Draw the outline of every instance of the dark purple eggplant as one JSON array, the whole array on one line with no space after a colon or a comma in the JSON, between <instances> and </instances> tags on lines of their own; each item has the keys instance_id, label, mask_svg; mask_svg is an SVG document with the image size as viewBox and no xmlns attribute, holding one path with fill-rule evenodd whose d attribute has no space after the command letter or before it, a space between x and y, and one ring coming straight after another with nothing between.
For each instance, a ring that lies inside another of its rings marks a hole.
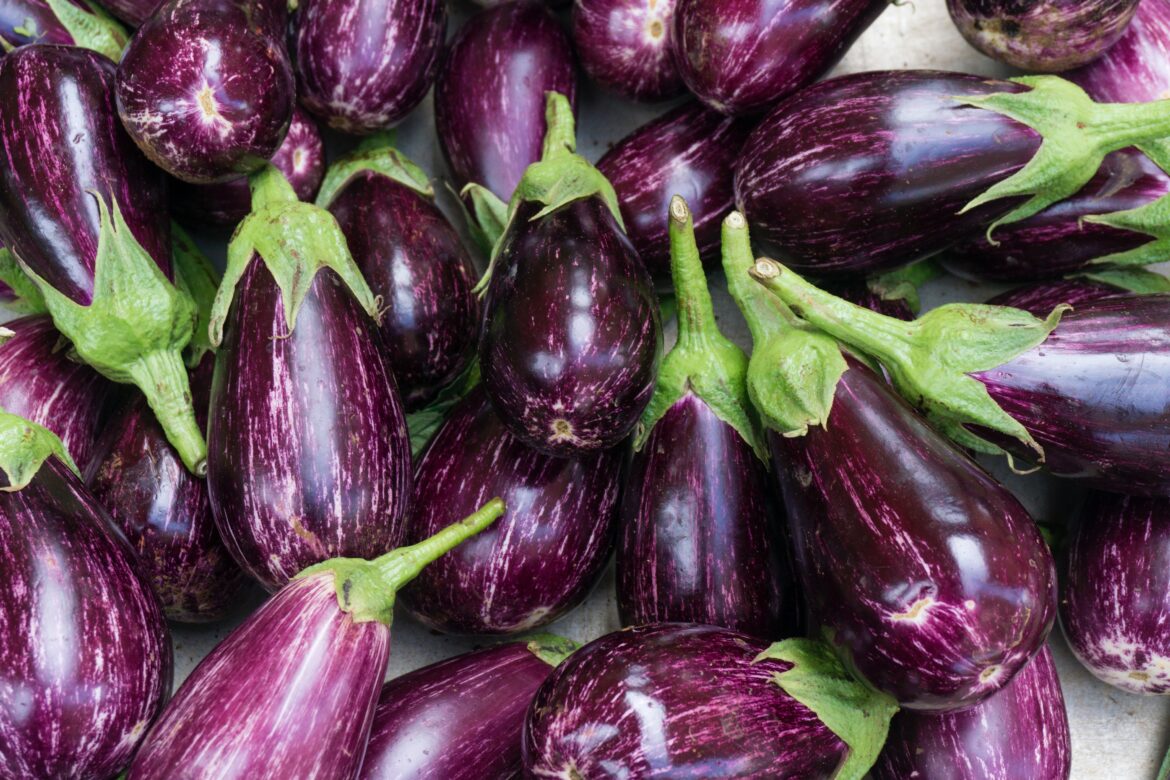
<instances>
[{"instance_id":1,"label":"dark purple eggplant","mask_svg":"<svg viewBox=\"0 0 1170 780\"><path fill-rule=\"evenodd\" d=\"M139 26L149 18L162 4L163 0L103 0L102 5L106 8L115 16L133 27Z\"/></svg>"},{"instance_id":2,"label":"dark purple eggplant","mask_svg":"<svg viewBox=\"0 0 1170 780\"><path fill-rule=\"evenodd\" d=\"M767 0L677 0L671 41L677 64L687 87L711 108L730 115L746 115L764 112L780 99L808 85L829 71L887 6L885 0L784 0L778 3Z\"/></svg>"},{"instance_id":3,"label":"dark purple eggplant","mask_svg":"<svg viewBox=\"0 0 1170 780\"><path fill-rule=\"evenodd\" d=\"M526 642L516 642L469 653L436 663L389 681L383 686L360 776L361 780L512 780L520 772L521 758L520 745L525 714L536 691L556 665L577 648L573 641L551 636L540 636Z\"/></svg>"},{"instance_id":4,"label":"dark purple eggplant","mask_svg":"<svg viewBox=\"0 0 1170 780\"><path fill-rule=\"evenodd\" d=\"M0 776L8 778L110 778L128 765L144 732L164 705L172 683L172 651L169 633L156 599L137 571L131 550L79 478L59 439L49 431L12 414L0 413L0 467L5 477L0 496L0 623L3 627L0 652Z\"/></svg>"},{"instance_id":5,"label":"dark purple eggplant","mask_svg":"<svg viewBox=\"0 0 1170 780\"><path fill-rule=\"evenodd\" d=\"M941 714L901 711L891 722L889 736L872 774L873 780L906 780L910 778L961 780L1068 780L1071 767L1071 749L1068 721L1063 694L1050 649L1044 646L1004 689L974 707L958 712Z\"/></svg>"},{"instance_id":6,"label":"dark purple eggplant","mask_svg":"<svg viewBox=\"0 0 1170 780\"><path fill-rule=\"evenodd\" d=\"M0 0L0 46L5 50L34 43L73 45L91 49L117 61L128 40L128 33L99 6L89 0Z\"/></svg>"},{"instance_id":7,"label":"dark purple eggplant","mask_svg":"<svg viewBox=\"0 0 1170 780\"><path fill-rule=\"evenodd\" d=\"M1079 84L1096 100L1103 102L1144 102L1170 98L1170 3L1165 0L1143 0L1139 4L1130 24L1121 39L1102 56L1082 68L1068 74L1068 78Z\"/></svg>"},{"instance_id":8,"label":"dark purple eggplant","mask_svg":"<svg viewBox=\"0 0 1170 780\"><path fill-rule=\"evenodd\" d=\"M622 454L616 451L600 452L578 459L554 458L529 448L511 434L490 405L482 388L478 387L455 407L419 462L415 475L407 542L426 537L451 517L483 503L486 497L498 495L514 508L498 525L430 567L400 595L403 606L429 627L447 632L471 634L514 634L544 626L582 602L597 582L609 558L617 525Z\"/></svg>"},{"instance_id":9,"label":"dark purple eggplant","mask_svg":"<svg viewBox=\"0 0 1170 780\"><path fill-rule=\"evenodd\" d=\"M305 108L325 120L331 128L347 133L366 134L395 125L420 103L434 81L443 45L447 21L447 4L441 0L299 0L293 17L290 45L295 62L298 99Z\"/></svg>"},{"instance_id":10,"label":"dark purple eggplant","mask_svg":"<svg viewBox=\"0 0 1170 780\"><path fill-rule=\"evenodd\" d=\"M187 375L180 353L191 338L197 312L189 297L174 286L164 178L138 151L119 123L114 100L115 65L103 56L80 48L36 44L22 47L0 58L0 141L7 163L0 167L0 241L11 250L41 292L57 329L71 341L79 357L109 379L139 386L187 468L201 475L205 467L206 446L192 410Z\"/></svg>"},{"instance_id":11,"label":"dark purple eggplant","mask_svg":"<svg viewBox=\"0 0 1170 780\"><path fill-rule=\"evenodd\" d=\"M576 52L583 68L590 77L604 87L633 100L646 101L661 101L683 94L686 89L674 57L670 41L676 0L575 0L572 13L572 34Z\"/></svg>"},{"instance_id":12,"label":"dark purple eggplant","mask_svg":"<svg viewBox=\"0 0 1170 780\"><path fill-rule=\"evenodd\" d=\"M571 42L551 13L537 0L517 0L484 10L465 22L451 43L435 83L434 108L436 131L443 154L459 187L471 182L481 184L503 201L508 201L528 165L539 160L546 131L545 112L546 92L553 91L566 95L575 106L576 78Z\"/></svg>"},{"instance_id":13,"label":"dark purple eggplant","mask_svg":"<svg viewBox=\"0 0 1170 780\"><path fill-rule=\"evenodd\" d=\"M292 68L284 43L287 24L286 0L166 0L135 33L119 64L117 84L118 112L128 132L147 157L170 174L191 184L228 181L258 170L277 152L291 124L296 94Z\"/></svg>"},{"instance_id":14,"label":"dark purple eggplant","mask_svg":"<svg viewBox=\"0 0 1170 780\"><path fill-rule=\"evenodd\" d=\"M527 714L523 738L524 777L548 778L701 778L705 780L860 780L877 757L895 707L889 699L851 679L823 643L798 638L773 645L731 630L691 624L662 624L613 632L584 646L559 665L539 689Z\"/></svg>"},{"instance_id":15,"label":"dark purple eggplant","mask_svg":"<svg viewBox=\"0 0 1170 780\"><path fill-rule=\"evenodd\" d=\"M428 563L488 525L505 510L498 498L465 519L447 527L418 546L396 549L375 560L333 559L303 571L221 642L191 673L147 735L130 769L128 780L252 780L256 778L313 778L317 780L352 780L362 765L389 656L395 593Z\"/></svg>"},{"instance_id":16,"label":"dark purple eggplant","mask_svg":"<svg viewBox=\"0 0 1170 780\"><path fill-rule=\"evenodd\" d=\"M1068 305L1075 309L1111 297L1130 293L1145 294L1170 292L1170 279L1162 275L1140 269L1129 269L1036 284L1015 288L992 298L987 302L992 305L1019 308L1037 317L1045 317L1060 305Z\"/></svg>"},{"instance_id":17,"label":"dark purple eggplant","mask_svg":"<svg viewBox=\"0 0 1170 780\"><path fill-rule=\"evenodd\" d=\"M734 207L733 169L740 150L750 131L749 122L725 117L697 103L689 103L647 123L620 141L601 158L596 166L614 186L629 235L643 262L656 280L667 281L670 274L668 227L669 203L675 194L685 198L694 216L695 235L703 258L709 260L718 258L719 227L721 220Z\"/></svg>"}]
</instances>

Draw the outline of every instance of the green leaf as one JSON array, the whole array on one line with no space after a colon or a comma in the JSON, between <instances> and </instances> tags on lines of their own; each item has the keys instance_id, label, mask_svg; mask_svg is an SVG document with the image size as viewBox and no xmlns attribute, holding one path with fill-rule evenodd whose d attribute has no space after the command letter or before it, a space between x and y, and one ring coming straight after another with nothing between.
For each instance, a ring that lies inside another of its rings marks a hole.
<instances>
[{"instance_id":1,"label":"green leaf","mask_svg":"<svg viewBox=\"0 0 1170 780\"><path fill-rule=\"evenodd\" d=\"M404 185L429 199L433 199L434 191L425 172L408 158L394 147L394 134L390 130L367 137L354 151L331 164L326 173L316 199L316 205L327 210L335 197L353 177L368 172L379 174Z\"/></svg>"},{"instance_id":2,"label":"green leaf","mask_svg":"<svg viewBox=\"0 0 1170 780\"><path fill-rule=\"evenodd\" d=\"M1081 274L1073 278L1084 278L1114 287L1122 291L1144 295L1170 292L1170 279L1163 275L1141 268L1121 268Z\"/></svg>"},{"instance_id":3,"label":"green leaf","mask_svg":"<svg viewBox=\"0 0 1170 780\"><path fill-rule=\"evenodd\" d=\"M191 297L196 307L197 319L193 334L186 351L188 367L193 368L199 365L204 355L212 350L209 332L211 310L219 284L219 275L210 262L186 232L176 223L172 222L172 259L175 271L176 284Z\"/></svg>"},{"instance_id":4,"label":"green leaf","mask_svg":"<svg viewBox=\"0 0 1170 780\"><path fill-rule=\"evenodd\" d=\"M567 638L551 634L538 634L531 637L527 640L528 650L551 666L556 667L573 653L580 648L579 643Z\"/></svg>"},{"instance_id":5,"label":"green leaf","mask_svg":"<svg viewBox=\"0 0 1170 780\"><path fill-rule=\"evenodd\" d=\"M116 63L121 59L121 54L130 39L125 29L97 4L88 0L81 0L85 8L80 7L67 0L45 0L51 10L78 46L96 51L104 55Z\"/></svg>"},{"instance_id":6,"label":"green leaf","mask_svg":"<svg viewBox=\"0 0 1170 780\"><path fill-rule=\"evenodd\" d=\"M1093 260L1093 265L1120 267L1140 266L1163 262L1170 259L1170 194L1136 208L1122 211L1084 217L1084 221L1149 235L1154 239L1130 250L1105 255Z\"/></svg>"},{"instance_id":7,"label":"green leaf","mask_svg":"<svg viewBox=\"0 0 1170 780\"><path fill-rule=\"evenodd\" d=\"M54 455L80 477L79 471L57 435L45 428L24 418L0 409L0 468L7 478L7 486L0 489L6 492L14 492L23 489L35 476L46 459Z\"/></svg>"},{"instance_id":8,"label":"green leaf","mask_svg":"<svg viewBox=\"0 0 1170 780\"><path fill-rule=\"evenodd\" d=\"M508 219L508 205L486 188L478 184L470 183L459 193L458 201L465 214L465 219L476 243L484 252L490 254L504 232ZM463 203L463 196L470 198L473 210L469 214Z\"/></svg>"},{"instance_id":9,"label":"green leaf","mask_svg":"<svg viewBox=\"0 0 1170 780\"><path fill-rule=\"evenodd\" d=\"M470 392L480 380L480 365L476 358L461 375L453 383L443 390L433 402L423 409L407 414L406 418L412 449L412 456L417 458L422 452L446 419L452 408Z\"/></svg>"},{"instance_id":10,"label":"green leaf","mask_svg":"<svg viewBox=\"0 0 1170 780\"><path fill-rule=\"evenodd\" d=\"M886 301L905 301L912 313L917 314L921 308L919 290L922 285L944 273L942 268L934 259L928 259L867 279L867 286L870 291Z\"/></svg>"},{"instance_id":11,"label":"green leaf","mask_svg":"<svg viewBox=\"0 0 1170 780\"><path fill-rule=\"evenodd\" d=\"M39 314L46 313L48 309L41 292L37 285L29 278L21 268L14 255L9 249L0 246L0 281L7 285L13 292L15 299L5 304L9 310L22 314Z\"/></svg>"}]
</instances>

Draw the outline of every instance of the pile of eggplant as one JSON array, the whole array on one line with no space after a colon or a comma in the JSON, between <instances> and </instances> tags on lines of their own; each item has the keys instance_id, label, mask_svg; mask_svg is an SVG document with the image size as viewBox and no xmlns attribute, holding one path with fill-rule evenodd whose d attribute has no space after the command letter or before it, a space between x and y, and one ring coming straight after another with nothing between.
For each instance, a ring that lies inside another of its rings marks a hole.
<instances>
[{"instance_id":1,"label":"pile of eggplant","mask_svg":"<svg viewBox=\"0 0 1170 780\"><path fill-rule=\"evenodd\" d=\"M928 69L828 74L888 4L882 0L575 0L569 9L535 0L504 0L473 10L433 0L3 0L0 15L0 605L0 779L558 780L861 780L1063 780L1073 773L1069 720L1049 638L1058 622L1071 654L1104 684L1130 694L1170 695L1170 279L1150 267L1170 256L1170 0L947 0L957 28L980 52L1032 74L1004 80ZM475 649L387 680L395 615ZM577 142L603 94L610 116L635 101L654 105L653 117L593 160ZM921 309L946 275L1000 283L996 297ZM1067 512L1036 517L995 475L1018 472L1012 486L1059 485ZM174 627L224 637L177 685ZM602 584L606 630L561 622ZM420 166L395 140L402 122L436 149L436 165ZM726 326L736 309L750 339Z\"/></svg>"}]
</instances>

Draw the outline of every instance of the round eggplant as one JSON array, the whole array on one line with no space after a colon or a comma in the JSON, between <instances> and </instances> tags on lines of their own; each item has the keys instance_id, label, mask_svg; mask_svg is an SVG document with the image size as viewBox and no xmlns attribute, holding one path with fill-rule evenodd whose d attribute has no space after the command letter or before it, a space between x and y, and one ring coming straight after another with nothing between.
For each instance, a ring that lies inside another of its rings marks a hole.
<instances>
[{"instance_id":1,"label":"round eggplant","mask_svg":"<svg viewBox=\"0 0 1170 780\"><path fill-rule=\"evenodd\" d=\"M128 40L128 33L98 5L88 0L0 0L0 46L6 51L20 46L35 43L81 46L99 52L116 62Z\"/></svg>"},{"instance_id":2,"label":"round eggplant","mask_svg":"<svg viewBox=\"0 0 1170 780\"><path fill-rule=\"evenodd\" d=\"M577 54L586 73L602 86L633 100L646 101L661 101L680 95L686 90L674 58L670 40L676 0L575 0L572 15L572 34Z\"/></svg>"},{"instance_id":3,"label":"round eggplant","mask_svg":"<svg viewBox=\"0 0 1170 780\"><path fill-rule=\"evenodd\" d=\"M1095 99L1102 102L1145 102L1170 98L1170 3L1165 0L1144 0L1138 4L1130 24L1121 39L1103 55L1082 68L1067 74L1068 78L1079 84Z\"/></svg>"}]
</instances>

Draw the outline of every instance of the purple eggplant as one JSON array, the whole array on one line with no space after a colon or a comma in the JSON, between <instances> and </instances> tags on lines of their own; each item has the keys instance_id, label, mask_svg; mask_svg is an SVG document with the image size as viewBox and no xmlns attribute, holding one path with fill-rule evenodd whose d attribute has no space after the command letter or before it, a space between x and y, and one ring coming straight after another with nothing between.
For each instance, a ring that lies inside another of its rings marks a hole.
<instances>
[{"instance_id":1,"label":"purple eggplant","mask_svg":"<svg viewBox=\"0 0 1170 780\"><path fill-rule=\"evenodd\" d=\"M733 167L751 126L745 121L725 117L697 103L691 103L679 107L644 125L620 141L601 158L596 166L614 186L629 235L644 263L656 280L668 281L670 273L668 215L671 198L677 194L685 198L694 216L695 236L704 259L718 258L719 222L734 206Z\"/></svg>"},{"instance_id":2,"label":"purple eggplant","mask_svg":"<svg viewBox=\"0 0 1170 780\"><path fill-rule=\"evenodd\" d=\"M887 6L883 0L786 0L776 3L765 0L677 0L671 42L685 85L709 107L730 115L748 115L763 112L780 99L808 85L830 70Z\"/></svg>"},{"instance_id":3,"label":"purple eggplant","mask_svg":"<svg viewBox=\"0 0 1170 780\"><path fill-rule=\"evenodd\" d=\"M55 434L14 415L0 412L0 463L5 485L0 494L0 578L0 625L4 625L0 649L0 776L8 778L110 778L127 766L143 734L165 703L172 681L172 651L169 633L157 601L135 567L132 551L75 473L75 468Z\"/></svg>"},{"instance_id":4,"label":"purple eggplant","mask_svg":"<svg viewBox=\"0 0 1170 780\"><path fill-rule=\"evenodd\" d=\"M822 643L799 639L771 645L740 633L715 627L686 624L660 624L607 634L580 649L559 665L538 691L527 714L523 737L524 776L538 778L585 778L604 777L766 780L860 779L876 758L895 707L889 699L851 680ZM849 746L842 734L856 741ZM843 698L834 699L830 687Z\"/></svg>"},{"instance_id":5,"label":"purple eggplant","mask_svg":"<svg viewBox=\"0 0 1170 780\"><path fill-rule=\"evenodd\" d=\"M407 542L427 537L447 519L498 494L513 508L495 527L430 567L400 595L403 606L429 627L447 632L470 634L502 634L523 632L546 625L583 601L600 577L610 555L617 526L622 454L616 451L599 452L579 459L555 458L529 448L511 434L493 410L480 386L457 405L428 447L416 468Z\"/></svg>"},{"instance_id":6,"label":"purple eggplant","mask_svg":"<svg viewBox=\"0 0 1170 780\"><path fill-rule=\"evenodd\" d=\"M974 707L959 712L940 714L903 711L894 717L886 744L872 774L873 780L905 780L909 778L964 780L1068 780L1071 766L1071 749L1067 714L1059 679L1050 650L1045 646L1012 680L1004 689Z\"/></svg>"},{"instance_id":7,"label":"purple eggplant","mask_svg":"<svg viewBox=\"0 0 1170 780\"><path fill-rule=\"evenodd\" d=\"M165 0L103 0L102 5L106 8L115 16L133 27L138 27L149 18L162 4Z\"/></svg>"},{"instance_id":8,"label":"purple eggplant","mask_svg":"<svg viewBox=\"0 0 1170 780\"><path fill-rule=\"evenodd\" d=\"M297 98L305 108L325 120L331 128L348 133L366 134L398 124L424 98L435 78L446 30L447 6L442 0L299 0L292 22L293 29L290 44L295 61L298 88Z\"/></svg>"},{"instance_id":9,"label":"purple eggplant","mask_svg":"<svg viewBox=\"0 0 1170 780\"><path fill-rule=\"evenodd\" d=\"M1170 98L1170 3L1166 0L1143 0L1139 4L1130 24L1121 39L1102 56L1082 68L1068 74L1068 78L1079 84L1095 99L1101 102L1144 102Z\"/></svg>"},{"instance_id":10,"label":"purple eggplant","mask_svg":"<svg viewBox=\"0 0 1170 780\"><path fill-rule=\"evenodd\" d=\"M0 168L0 241L11 250L40 291L56 328L71 341L80 358L111 380L138 385L188 469L200 474L205 468L206 446L192 409L187 375L180 353L191 338L197 314L191 299L174 285L164 178L138 151L119 123L114 99L115 67L106 57L80 48L37 44L22 47L0 58L0 141L7 163Z\"/></svg>"},{"instance_id":11,"label":"purple eggplant","mask_svg":"<svg viewBox=\"0 0 1170 780\"><path fill-rule=\"evenodd\" d=\"M295 103L295 82L284 40L287 24L285 0L166 0L135 33L119 64L117 84L118 112L128 132L147 157L170 174L190 183L211 183L231 180L258 170L277 152L289 128Z\"/></svg>"},{"instance_id":12,"label":"purple eggplant","mask_svg":"<svg viewBox=\"0 0 1170 780\"><path fill-rule=\"evenodd\" d=\"M604 87L633 100L646 101L660 101L681 95L686 89L674 57L670 41L676 0L575 0L572 13L572 33L574 45L582 66L589 76Z\"/></svg>"},{"instance_id":13,"label":"purple eggplant","mask_svg":"<svg viewBox=\"0 0 1170 780\"><path fill-rule=\"evenodd\" d=\"M1007 306L1022 309L1037 317L1044 317L1061 305L1068 305L1075 309L1107 298L1130 293L1147 294L1170 292L1170 279L1159 274L1139 269L1130 269L1034 284L1013 289L996 296L987 302L992 305Z\"/></svg>"},{"instance_id":14,"label":"purple eggplant","mask_svg":"<svg viewBox=\"0 0 1170 780\"><path fill-rule=\"evenodd\" d=\"M127 31L91 0L0 0L0 46L5 50L34 43L73 45L91 49L117 61L128 40Z\"/></svg>"},{"instance_id":15,"label":"purple eggplant","mask_svg":"<svg viewBox=\"0 0 1170 780\"><path fill-rule=\"evenodd\" d=\"M305 570L251 616L200 662L148 733L130 769L128 780L242 780L261 777L348 780L356 778L364 757L389 656L395 592L428 563L488 525L505 510L498 499L419 545L394 550L375 560L334 559Z\"/></svg>"},{"instance_id":16,"label":"purple eggplant","mask_svg":"<svg viewBox=\"0 0 1170 780\"><path fill-rule=\"evenodd\" d=\"M539 160L546 131L545 114L546 92L553 91L566 95L575 106L576 78L571 42L551 13L538 0L517 0L481 11L463 24L448 50L435 84L434 107L436 130L441 148L458 187L474 181L484 186L502 200L508 201L528 165Z\"/></svg>"},{"instance_id":17,"label":"purple eggplant","mask_svg":"<svg viewBox=\"0 0 1170 780\"><path fill-rule=\"evenodd\" d=\"M526 642L516 642L460 655L396 678L383 685L360 778L364 780L510 780L518 775L521 763L520 744L525 714L535 693L556 665L577 648L575 642L557 637L540 636Z\"/></svg>"}]
</instances>

